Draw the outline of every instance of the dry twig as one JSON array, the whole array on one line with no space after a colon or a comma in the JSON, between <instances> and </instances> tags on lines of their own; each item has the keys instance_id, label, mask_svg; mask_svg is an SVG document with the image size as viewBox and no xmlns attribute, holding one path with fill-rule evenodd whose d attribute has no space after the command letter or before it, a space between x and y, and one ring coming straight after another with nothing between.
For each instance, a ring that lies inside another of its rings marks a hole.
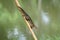
<instances>
[{"instance_id":1,"label":"dry twig","mask_svg":"<svg viewBox=\"0 0 60 40\"><path fill-rule=\"evenodd\" d=\"M24 19L28 26L30 31L31 32L33 37L34 37L35 40L37 40L37 38L35 34L32 29L34 26L35 28L35 26L32 20L28 14L22 9L18 2L18 0L15 0L16 5L21 13L23 14L21 15L25 18Z\"/></svg>"}]
</instances>

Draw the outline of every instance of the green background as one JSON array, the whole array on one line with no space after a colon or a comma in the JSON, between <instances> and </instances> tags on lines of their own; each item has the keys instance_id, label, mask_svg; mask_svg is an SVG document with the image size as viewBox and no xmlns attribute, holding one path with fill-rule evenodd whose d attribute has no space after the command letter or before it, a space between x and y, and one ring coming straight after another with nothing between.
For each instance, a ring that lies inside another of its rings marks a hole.
<instances>
[{"instance_id":1,"label":"green background","mask_svg":"<svg viewBox=\"0 0 60 40\"><path fill-rule=\"evenodd\" d=\"M34 31L38 39L39 40L60 40L60 0L19 0L19 2L21 6L32 19L34 23L37 27L39 29L34 29ZM34 39L31 34L28 27L25 22L21 14L18 10L15 4L15 0L0 0L0 40L34 40Z\"/></svg>"}]
</instances>

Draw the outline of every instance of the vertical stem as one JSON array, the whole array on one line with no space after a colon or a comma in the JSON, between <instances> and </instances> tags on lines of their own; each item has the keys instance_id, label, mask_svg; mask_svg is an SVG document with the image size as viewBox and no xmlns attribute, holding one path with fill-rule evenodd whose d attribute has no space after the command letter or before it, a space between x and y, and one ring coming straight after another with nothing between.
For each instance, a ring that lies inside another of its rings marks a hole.
<instances>
[{"instance_id":1,"label":"vertical stem","mask_svg":"<svg viewBox=\"0 0 60 40\"><path fill-rule=\"evenodd\" d=\"M27 24L30 31L31 32L34 39L35 40L37 40L37 38L35 34L32 29L30 24L29 21L27 21L25 17L27 16L23 16L24 19L26 23ZM18 2L18 0L15 0L16 4L16 5L21 13L24 15L27 14L25 12L21 7ZM30 18L29 15L28 17Z\"/></svg>"}]
</instances>

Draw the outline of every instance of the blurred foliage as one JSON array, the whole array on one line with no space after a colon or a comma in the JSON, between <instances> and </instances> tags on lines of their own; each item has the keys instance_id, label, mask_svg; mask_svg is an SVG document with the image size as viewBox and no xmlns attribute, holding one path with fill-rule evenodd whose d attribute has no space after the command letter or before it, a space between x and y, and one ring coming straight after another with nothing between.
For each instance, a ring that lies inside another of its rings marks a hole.
<instances>
[{"instance_id":1,"label":"blurred foliage","mask_svg":"<svg viewBox=\"0 0 60 40\"><path fill-rule=\"evenodd\" d=\"M38 39L39 40L60 40L60 4L59 6L60 0L41 0L41 4L40 2L39 4L40 0L19 0L19 2L22 7L26 12L29 16L30 14L30 16L35 24L37 25L35 26L39 26L38 27L37 31L34 30ZM13 0L0 0L0 40L34 40L25 22L22 16L18 10L15 4L15 1ZM39 9L41 10L38 10Z\"/></svg>"}]
</instances>

